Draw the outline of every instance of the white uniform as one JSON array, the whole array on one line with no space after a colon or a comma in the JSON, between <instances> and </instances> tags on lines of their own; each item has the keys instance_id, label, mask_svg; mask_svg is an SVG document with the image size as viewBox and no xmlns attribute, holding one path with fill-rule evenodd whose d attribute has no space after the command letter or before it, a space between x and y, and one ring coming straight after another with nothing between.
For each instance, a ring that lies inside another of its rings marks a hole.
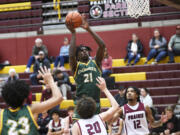
<instances>
[{"instance_id":1,"label":"white uniform","mask_svg":"<svg viewBox=\"0 0 180 135\"><path fill-rule=\"evenodd\" d=\"M82 135L107 135L107 131L103 122L99 115L94 115L92 118L88 119L82 119L78 120L77 124L78 124L81 134Z\"/></svg>"},{"instance_id":2,"label":"white uniform","mask_svg":"<svg viewBox=\"0 0 180 135\"><path fill-rule=\"evenodd\" d=\"M143 103L139 103L141 102L137 103L135 106L131 106L127 104L126 103L123 107L123 112L125 117L124 124L125 122L125 127L126 135L145 135L149 134L148 126L146 117L146 113Z\"/></svg>"},{"instance_id":3,"label":"white uniform","mask_svg":"<svg viewBox=\"0 0 180 135\"><path fill-rule=\"evenodd\" d=\"M112 132L113 134L118 133L121 119L119 117L114 123L113 122L111 126L112 128Z\"/></svg>"}]
</instances>

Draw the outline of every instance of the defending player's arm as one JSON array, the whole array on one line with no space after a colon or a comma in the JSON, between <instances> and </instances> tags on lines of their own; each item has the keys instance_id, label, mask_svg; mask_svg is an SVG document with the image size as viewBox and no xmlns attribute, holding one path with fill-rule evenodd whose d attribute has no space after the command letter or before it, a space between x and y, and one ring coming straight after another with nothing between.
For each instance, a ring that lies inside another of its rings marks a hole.
<instances>
[{"instance_id":1,"label":"defending player's arm","mask_svg":"<svg viewBox=\"0 0 180 135\"><path fill-rule=\"evenodd\" d=\"M74 28L72 28L74 27L69 24L66 24L67 28L68 28L72 35L70 44L69 53L69 61L71 69L71 70L73 73L73 75L75 71L77 66L76 53L76 32Z\"/></svg>"},{"instance_id":2,"label":"defending player's arm","mask_svg":"<svg viewBox=\"0 0 180 135\"><path fill-rule=\"evenodd\" d=\"M162 126L163 122L166 121L166 117L163 115L162 115L160 120L159 121L155 121L152 115L152 113L151 109L147 106L145 108L147 116L147 119L150 124L150 125L152 128L156 128Z\"/></svg>"},{"instance_id":3,"label":"defending player's arm","mask_svg":"<svg viewBox=\"0 0 180 135\"><path fill-rule=\"evenodd\" d=\"M50 108L54 107L62 102L63 98L60 91L59 90L56 84L55 83L53 78L50 72L51 71L46 68L43 69L42 67L40 72L39 70L39 72L43 78L45 83L49 85L51 89L52 93L52 97L49 99L43 102L39 103L38 103L31 105L31 110L33 114L38 114L47 110L52 109Z\"/></svg>"},{"instance_id":4,"label":"defending player's arm","mask_svg":"<svg viewBox=\"0 0 180 135\"><path fill-rule=\"evenodd\" d=\"M101 65L102 59L103 61L105 47L106 47L104 42L100 37L98 34L93 31L92 30L89 26L89 25L84 14L83 16L82 14L83 22L82 28L83 28L89 32L98 45L99 47L96 53L96 57L95 60L98 66L101 67Z\"/></svg>"},{"instance_id":5,"label":"defending player's arm","mask_svg":"<svg viewBox=\"0 0 180 135\"><path fill-rule=\"evenodd\" d=\"M113 134L116 135L121 135L121 134L123 127L123 121L124 120L120 119L120 123L118 133Z\"/></svg>"},{"instance_id":6,"label":"defending player's arm","mask_svg":"<svg viewBox=\"0 0 180 135\"><path fill-rule=\"evenodd\" d=\"M112 135L112 125L113 124L109 123L108 124L109 135Z\"/></svg>"},{"instance_id":7,"label":"defending player's arm","mask_svg":"<svg viewBox=\"0 0 180 135\"><path fill-rule=\"evenodd\" d=\"M114 114L118 109L119 105L118 104L107 88L106 85L105 80L103 78L99 77L97 79L98 84L97 85L101 90L102 91L104 92L106 96L109 100L111 104L112 107L105 112L101 113L100 116L101 117L103 121L107 121L111 119Z\"/></svg>"}]
</instances>

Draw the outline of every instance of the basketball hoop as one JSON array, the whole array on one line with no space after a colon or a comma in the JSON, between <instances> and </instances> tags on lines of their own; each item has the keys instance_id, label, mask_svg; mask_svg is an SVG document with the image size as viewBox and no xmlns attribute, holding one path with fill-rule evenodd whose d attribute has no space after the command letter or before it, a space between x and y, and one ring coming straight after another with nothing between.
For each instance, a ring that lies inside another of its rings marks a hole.
<instances>
[{"instance_id":1,"label":"basketball hoop","mask_svg":"<svg viewBox=\"0 0 180 135\"><path fill-rule=\"evenodd\" d=\"M150 9L150 4L149 0L126 0L127 6L127 13L129 16L137 19L138 17L146 15L150 15L151 14Z\"/></svg>"}]
</instances>

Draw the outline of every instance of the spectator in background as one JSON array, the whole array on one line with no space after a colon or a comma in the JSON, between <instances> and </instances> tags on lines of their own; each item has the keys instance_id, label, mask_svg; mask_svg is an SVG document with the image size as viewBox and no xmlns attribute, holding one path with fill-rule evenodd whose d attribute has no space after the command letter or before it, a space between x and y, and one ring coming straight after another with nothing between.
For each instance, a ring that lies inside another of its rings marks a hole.
<instances>
[{"instance_id":1,"label":"spectator in background","mask_svg":"<svg viewBox=\"0 0 180 135\"><path fill-rule=\"evenodd\" d=\"M60 89L64 99L67 99L67 91L71 91L71 84L69 79L69 75L65 72L62 72L62 71L58 69L54 71L54 79L56 83L57 81L57 84Z\"/></svg>"},{"instance_id":2,"label":"spectator in background","mask_svg":"<svg viewBox=\"0 0 180 135\"><path fill-rule=\"evenodd\" d=\"M41 102L45 101L52 97L52 93L49 85L46 85L44 88L43 92L42 90ZM55 107L51 109L59 109L60 106L58 105Z\"/></svg>"},{"instance_id":3,"label":"spectator in background","mask_svg":"<svg viewBox=\"0 0 180 135\"><path fill-rule=\"evenodd\" d=\"M43 51L39 51L38 55L38 59L36 59L34 65L33 70L33 74L30 75L30 77L32 85L38 85L39 84L39 80L43 79L42 78L42 77L39 73L38 71L40 70L40 67L47 67L45 68L50 69L50 64L49 60L45 58L45 53Z\"/></svg>"},{"instance_id":4,"label":"spectator in background","mask_svg":"<svg viewBox=\"0 0 180 135\"><path fill-rule=\"evenodd\" d=\"M114 96L115 99L119 105L120 106L122 106L127 103L127 102L125 98L125 94L124 96L125 92L125 87L123 86L121 86L118 88L119 92L118 94Z\"/></svg>"},{"instance_id":5,"label":"spectator in background","mask_svg":"<svg viewBox=\"0 0 180 135\"><path fill-rule=\"evenodd\" d=\"M179 24L176 28L176 34L172 36L169 42L168 47L168 54L170 58L169 62L167 63L174 63L174 55L180 56L180 26Z\"/></svg>"},{"instance_id":6,"label":"spectator in background","mask_svg":"<svg viewBox=\"0 0 180 135\"><path fill-rule=\"evenodd\" d=\"M61 69L64 68L64 63L68 63L69 61L69 47L70 47L68 38L66 36L64 39L64 44L60 49L60 53L58 57L57 55L54 65L54 67L57 68L58 66L59 61L60 61L60 65Z\"/></svg>"},{"instance_id":7,"label":"spectator in background","mask_svg":"<svg viewBox=\"0 0 180 135\"><path fill-rule=\"evenodd\" d=\"M155 58L155 61L151 63L153 64L156 64L165 57L166 57L167 53L167 42L165 38L161 35L160 34L159 30L157 29L155 29L154 32L154 37L150 40L149 45L150 49L151 49L147 57L147 61L146 59L145 64L149 63L147 62L149 61L153 58Z\"/></svg>"},{"instance_id":8,"label":"spectator in background","mask_svg":"<svg viewBox=\"0 0 180 135\"><path fill-rule=\"evenodd\" d=\"M139 61L143 54L143 46L140 40L139 40L137 35L136 34L132 34L132 40L129 41L127 47L127 55L125 59L125 62L128 58L128 61L127 66L132 65L134 65ZM134 58L135 60L133 61L135 62L131 64L131 62Z\"/></svg>"},{"instance_id":9,"label":"spectator in background","mask_svg":"<svg viewBox=\"0 0 180 135\"><path fill-rule=\"evenodd\" d=\"M39 126L39 130L38 130L40 134L41 135L47 135L48 131L48 124L50 120L50 118L47 112L46 111L44 112L40 115L39 116L37 122Z\"/></svg>"},{"instance_id":10,"label":"spectator in background","mask_svg":"<svg viewBox=\"0 0 180 135\"><path fill-rule=\"evenodd\" d=\"M73 122L72 118L74 113L74 108L75 107L71 106L67 108L68 115L65 119L64 117L64 131L65 131L64 135L70 135L71 133L70 134L71 130L72 127L73 123Z\"/></svg>"},{"instance_id":11,"label":"spectator in background","mask_svg":"<svg viewBox=\"0 0 180 135\"><path fill-rule=\"evenodd\" d=\"M153 106L153 101L150 95L149 96L149 92L147 88L142 88L140 89L141 95L140 96L140 100L144 105L145 106L149 106L151 109Z\"/></svg>"},{"instance_id":12,"label":"spectator in background","mask_svg":"<svg viewBox=\"0 0 180 135\"><path fill-rule=\"evenodd\" d=\"M18 80L19 78L18 74L17 74L15 69L13 68L12 67L9 71L9 75L7 79L7 82L10 82Z\"/></svg>"},{"instance_id":13,"label":"spectator in background","mask_svg":"<svg viewBox=\"0 0 180 135\"><path fill-rule=\"evenodd\" d=\"M105 77L103 78L109 77L109 76L112 72L112 57L110 56L109 55L107 51L107 47L104 52L104 59L102 61L102 77Z\"/></svg>"},{"instance_id":14,"label":"spectator in background","mask_svg":"<svg viewBox=\"0 0 180 135\"><path fill-rule=\"evenodd\" d=\"M171 135L169 134L177 135L175 133L179 131L180 131L179 126L178 128L178 123L179 121L177 117L175 116L173 111L174 111L172 107L168 106L169 107L165 108L165 115L167 116L167 120L168 121L164 122L163 126L164 132L159 135Z\"/></svg>"},{"instance_id":15,"label":"spectator in background","mask_svg":"<svg viewBox=\"0 0 180 135\"><path fill-rule=\"evenodd\" d=\"M39 52L42 51L43 51L46 58L48 55L48 51L46 46L42 44L44 43L43 42L42 39L38 38L35 40L35 45L33 47L32 52L32 56L30 56L27 66L26 70L24 71L26 72L30 72L30 68L31 66L35 61L36 60L39 58Z\"/></svg>"},{"instance_id":16,"label":"spectator in background","mask_svg":"<svg viewBox=\"0 0 180 135\"><path fill-rule=\"evenodd\" d=\"M48 128L48 134L46 135L63 135L64 131L63 126L62 128L63 122L63 120L60 116L60 111L58 109L54 109L53 111L52 109L51 115L52 119L49 123Z\"/></svg>"}]
</instances>

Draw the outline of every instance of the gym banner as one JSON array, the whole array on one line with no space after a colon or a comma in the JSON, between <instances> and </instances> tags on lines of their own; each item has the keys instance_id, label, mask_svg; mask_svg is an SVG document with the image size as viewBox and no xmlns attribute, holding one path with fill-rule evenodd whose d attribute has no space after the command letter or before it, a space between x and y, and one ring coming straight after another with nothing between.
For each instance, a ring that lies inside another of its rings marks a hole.
<instances>
[{"instance_id":1,"label":"gym banner","mask_svg":"<svg viewBox=\"0 0 180 135\"><path fill-rule=\"evenodd\" d=\"M127 15L127 5L125 0L90 0L90 17L95 19L102 18L111 18L125 16Z\"/></svg>"}]
</instances>

